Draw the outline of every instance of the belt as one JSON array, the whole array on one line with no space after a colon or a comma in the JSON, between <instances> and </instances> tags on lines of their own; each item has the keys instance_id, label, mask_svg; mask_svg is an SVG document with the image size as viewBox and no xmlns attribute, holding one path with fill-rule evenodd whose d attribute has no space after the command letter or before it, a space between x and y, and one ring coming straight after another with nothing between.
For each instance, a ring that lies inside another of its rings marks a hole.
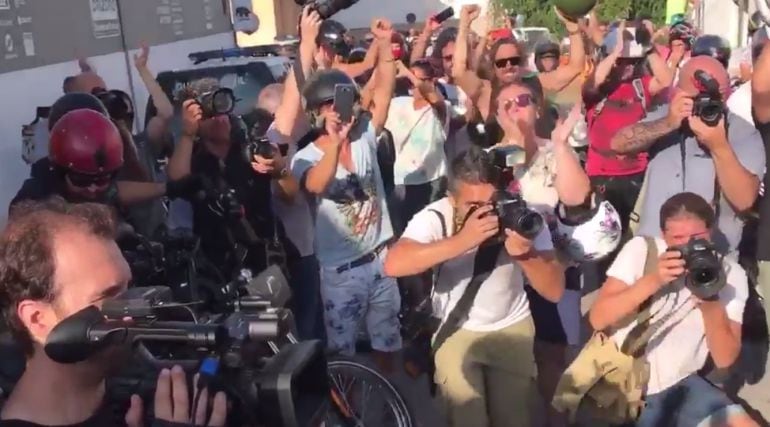
<instances>
[{"instance_id":1,"label":"belt","mask_svg":"<svg viewBox=\"0 0 770 427\"><path fill-rule=\"evenodd\" d=\"M382 244L370 252L349 263L340 266L336 268L336 272L339 274L344 272L370 263L376 260L378 256L386 246L387 242Z\"/></svg>"}]
</instances>

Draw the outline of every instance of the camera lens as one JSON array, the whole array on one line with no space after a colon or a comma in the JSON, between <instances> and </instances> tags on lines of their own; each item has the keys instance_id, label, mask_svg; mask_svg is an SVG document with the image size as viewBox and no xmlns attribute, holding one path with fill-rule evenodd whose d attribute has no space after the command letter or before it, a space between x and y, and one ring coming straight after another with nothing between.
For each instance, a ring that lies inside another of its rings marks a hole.
<instances>
[{"instance_id":1,"label":"camera lens","mask_svg":"<svg viewBox=\"0 0 770 427\"><path fill-rule=\"evenodd\" d=\"M212 102L212 110L217 114L228 114L233 110L234 106L234 96L231 90L225 89L220 89L213 94L211 102Z\"/></svg>"},{"instance_id":2,"label":"camera lens","mask_svg":"<svg viewBox=\"0 0 770 427\"><path fill-rule=\"evenodd\" d=\"M698 268L700 269L691 270L690 272L691 280L695 283L701 285L707 285L715 281L718 277L718 272L710 268Z\"/></svg>"}]
</instances>

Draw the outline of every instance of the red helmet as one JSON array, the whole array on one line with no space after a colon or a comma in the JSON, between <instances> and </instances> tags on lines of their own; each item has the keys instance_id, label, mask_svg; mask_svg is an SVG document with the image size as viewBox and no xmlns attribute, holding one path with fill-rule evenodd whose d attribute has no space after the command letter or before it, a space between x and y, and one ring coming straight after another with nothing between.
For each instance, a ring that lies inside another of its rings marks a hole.
<instances>
[{"instance_id":1,"label":"red helmet","mask_svg":"<svg viewBox=\"0 0 770 427\"><path fill-rule=\"evenodd\" d=\"M51 131L49 147L49 157L52 163L62 168L78 173L92 175L99 175L117 171L123 164L123 142L117 127L106 117L98 112L87 109L78 109L70 112L61 117Z\"/></svg>"}]
</instances>

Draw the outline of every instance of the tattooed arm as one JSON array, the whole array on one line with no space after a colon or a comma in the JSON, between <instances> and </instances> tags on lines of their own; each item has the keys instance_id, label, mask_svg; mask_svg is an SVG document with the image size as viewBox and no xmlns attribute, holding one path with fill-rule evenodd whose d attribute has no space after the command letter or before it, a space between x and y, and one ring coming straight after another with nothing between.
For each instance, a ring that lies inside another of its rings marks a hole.
<instances>
[{"instance_id":1,"label":"tattooed arm","mask_svg":"<svg viewBox=\"0 0 770 427\"><path fill-rule=\"evenodd\" d=\"M611 148L615 153L623 155L634 154L648 150L656 141L678 129L678 126L672 126L667 117L648 122L641 122L634 124L622 129L614 135L611 141Z\"/></svg>"}]
</instances>

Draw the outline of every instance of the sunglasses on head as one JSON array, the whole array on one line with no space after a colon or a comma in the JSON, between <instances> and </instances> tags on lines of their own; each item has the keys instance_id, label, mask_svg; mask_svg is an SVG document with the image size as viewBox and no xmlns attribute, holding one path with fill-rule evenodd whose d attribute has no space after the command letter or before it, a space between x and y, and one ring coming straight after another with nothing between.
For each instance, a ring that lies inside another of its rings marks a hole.
<instances>
[{"instance_id":1,"label":"sunglasses on head","mask_svg":"<svg viewBox=\"0 0 770 427\"><path fill-rule=\"evenodd\" d=\"M504 68L508 65L513 66L519 66L521 63L521 57L510 57L508 58L495 59L494 63L497 68Z\"/></svg>"},{"instance_id":2,"label":"sunglasses on head","mask_svg":"<svg viewBox=\"0 0 770 427\"><path fill-rule=\"evenodd\" d=\"M75 172L68 172L66 175L69 181L74 187L85 188L92 186L103 187L109 185L112 181L115 175L114 173L94 175Z\"/></svg>"},{"instance_id":3,"label":"sunglasses on head","mask_svg":"<svg viewBox=\"0 0 770 427\"><path fill-rule=\"evenodd\" d=\"M534 102L534 97L530 94L525 93L517 96L513 98L508 99L503 102L503 106L506 111L510 110L515 104L519 108L525 108L531 106Z\"/></svg>"}]
</instances>

